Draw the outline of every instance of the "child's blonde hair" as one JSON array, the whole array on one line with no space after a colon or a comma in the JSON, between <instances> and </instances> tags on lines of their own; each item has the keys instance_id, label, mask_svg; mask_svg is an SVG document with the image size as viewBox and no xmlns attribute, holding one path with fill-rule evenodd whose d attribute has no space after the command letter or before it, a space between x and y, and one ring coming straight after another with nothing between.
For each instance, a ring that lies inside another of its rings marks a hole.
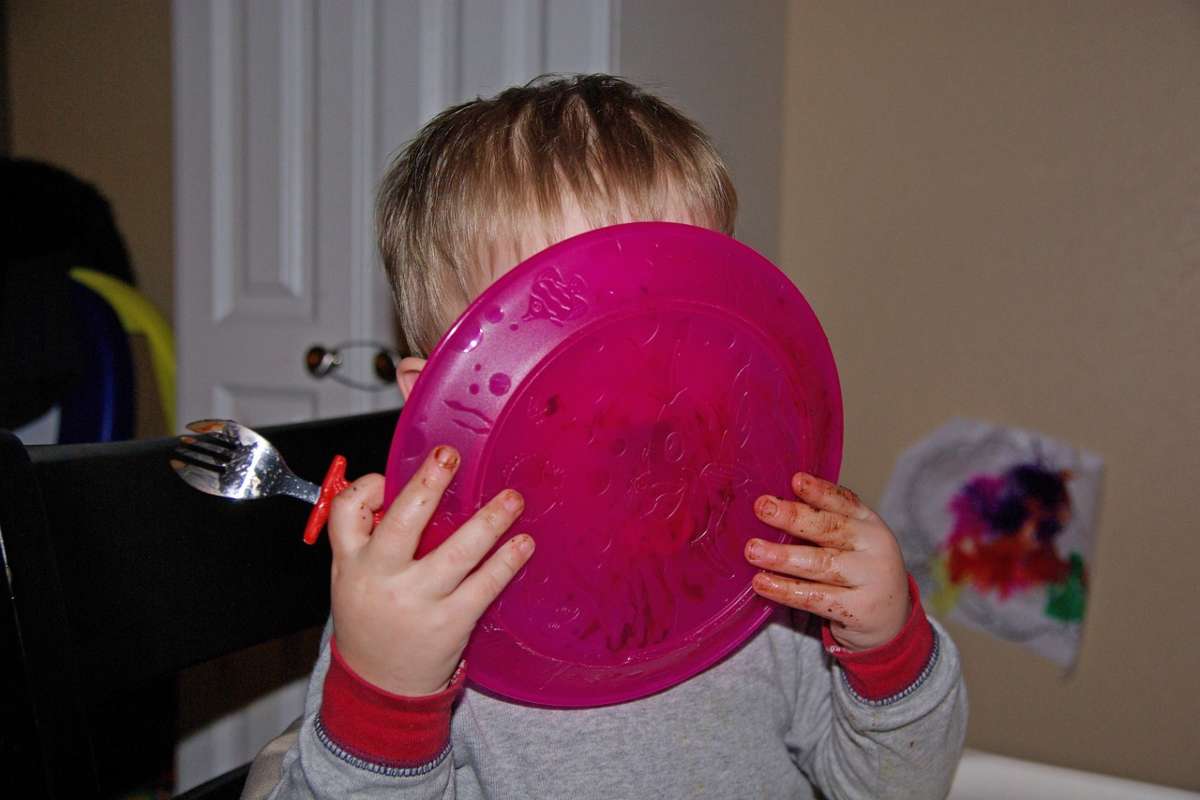
<instances>
[{"instance_id":1,"label":"child's blonde hair","mask_svg":"<svg viewBox=\"0 0 1200 800\"><path fill-rule=\"evenodd\" d=\"M544 234L543 246L557 239L567 207L577 209L594 228L627 220L664 219L671 209L697 224L732 234L736 210L736 194L724 164L703 130L671 106L621 79L606 75L540 78L523 87L511 88L490 99L476 99L448 109L432 119L393 161L380 187L377 218L381 253L410 352L426 356L459 311L486 285L482 263L532 231Z\"/></svg>"}]
</instances>

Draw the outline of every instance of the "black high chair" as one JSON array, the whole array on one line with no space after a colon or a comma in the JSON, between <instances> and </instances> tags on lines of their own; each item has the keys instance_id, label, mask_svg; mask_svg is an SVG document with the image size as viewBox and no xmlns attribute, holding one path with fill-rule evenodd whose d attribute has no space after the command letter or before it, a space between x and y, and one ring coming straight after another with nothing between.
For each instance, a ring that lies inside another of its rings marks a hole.
<instances>
[{"instance_id":1,"label":"black high chair","mask_svg":"<svg viewBox=\"0 0 1200 800\"><path fill-rule=\"evenodd\" d=\"M329 611L329 547L323 540L315 547L300 542L309 507L288 497L238 503L205 495L184 484L168 465L175 439L26 447L7 431L0 431L0 584L0 763L7 785L29 798L103 797L109 753L137 754L162 742L117 741L138 712L125 701L141 687L172 678L187 667L322 624ZM260 429L299 475L319 482L335 453L347 456L352 476L383 470L397 411ZM239 797L248 764L180 796L190 800Z\"/></svg>"}]
</instances>

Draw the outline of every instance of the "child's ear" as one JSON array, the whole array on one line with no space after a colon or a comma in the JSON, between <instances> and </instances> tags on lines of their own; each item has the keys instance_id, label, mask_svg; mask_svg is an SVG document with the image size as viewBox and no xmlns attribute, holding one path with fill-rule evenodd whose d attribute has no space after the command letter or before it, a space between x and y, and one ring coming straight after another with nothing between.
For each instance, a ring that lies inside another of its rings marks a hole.
<instances>
[{"instance_id":1,"label":"child's ear","mask_svg":"<svg viewBox=\"0 0 1200 800\"><path fill-rule=\"evenodd\" d=\"M403 397L406 403L416 383L416 382L426 363L425 359L410 356L402 359L399 364L396 373L396 380Z\"/></svg>"}]
</instances>

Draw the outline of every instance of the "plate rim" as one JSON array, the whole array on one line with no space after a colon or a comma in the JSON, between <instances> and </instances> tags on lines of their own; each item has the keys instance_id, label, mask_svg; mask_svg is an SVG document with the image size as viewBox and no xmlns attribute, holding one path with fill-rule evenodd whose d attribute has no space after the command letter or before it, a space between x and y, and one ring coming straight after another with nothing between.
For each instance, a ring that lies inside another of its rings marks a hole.
<instances>
[{"instance_id":1,"label":"plate rim","mask_svg":"<svg viewBox=\"0 0 1200 800\"><path fill-rule=\"evenodd\" d=\"M431 350L422 378L439 376L451 370L452 359L443 356L466 325L482 325L495 299L513 286L528 279L564 249L572 250L639 230L652 229L665 237L679 235L709 237L775 271L802 305L824 344L815 355L828 363L821 380L825 396L829 402L831 439L837 441L833 451L822 457L828 460L827 472L836 481L844 453L844 408L839 375L827 335L810 303L788 275L763 255L731 236L706 228L675 222L639 221L596 228L562 240L530 256L498 278L468 305ZM586 700L578 697L548 697L544 687L536 692L524 692L516 682L500 678L498 685L488 666L468 668L467 680L481 692L506 700L542 707L561 708L600 707L634 700L664 691L712 668L745 646L782 607L751 593L747 599L744 594L728 605L758 606L738 626L739 634L721 639L719 645L709 649L683 677L675 677L668 670L656 679L644 680L642 688L633 691L591 692ZM402 410L393 435L388 457L389 477L394 452L400 447L402 432L419 423L403 412L409 408L432 408L442 381L428 379L418 380ZM787 351L772 332L750 320L742 319L778 348ZM471 497L486 479L481 468L471 471ZM480 455L489 449L490 436L466 439L480 444L473 450ZM533 361L531 372L539 372L546 357L559 348L557 344ZM399 477L385 482L385 501L390 501L398 490L391 491L399 481ZM512 401L506 398L491 430L497 430ZM465 654L469 665L479 662L470 658L477 633L473 630ZM585 335L592 325L588 323L570 333L567 339ZM460 513L465 520L474 510L466 507ZM747 613L740 608L729 615L734 616ZM720 310L720 305L696 303ZM513 388L529 378L524 374ZM567 662L586 669L589 665ZM511 536L510 530L499 541Z\"/></svg>"}]
</instances>

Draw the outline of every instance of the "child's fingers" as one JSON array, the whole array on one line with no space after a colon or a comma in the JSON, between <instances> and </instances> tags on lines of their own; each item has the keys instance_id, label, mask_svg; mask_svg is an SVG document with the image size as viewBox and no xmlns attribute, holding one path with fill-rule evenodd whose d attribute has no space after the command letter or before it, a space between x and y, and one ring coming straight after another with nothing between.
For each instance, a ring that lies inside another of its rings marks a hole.
<instances>
[{"instance_id":1,"label":"child's fingers","mask_svg":"<svg viewBox=\"0 0 1200 800\"><path fill-rule=\"evenodd\" d=\"M800 545L786 545L751 538L745 549L747 560L756 566L787 575L821 583L845 587L858 586L861 582L853 563L847 563L854 555L844 550Z\"/></svg>"},{"instance_id":2,"label":"child's fingers","mask_svg":"<svg viewBox=\"0 0 1200 800\"><path fill-rule=\"evenodd\" d=\"M841 515L859 520L867 520L872 513L851 490L807 473L801 472L792 477L792 487L798 498L815 509Z\"/></svg>"},{"instance_id":3,"label":"child's fingers","mask_svg":"<svg viewBox=\"0 0 1200 800\"><path fill-rule=\"evenodd\" d=\"M459 465L459 455L453 448L442 445L434 448L395 498L378 525L373 538L373 552L378 545L380 554L390 561L409 562L412 558L421 536Z\"/></svg>"},{"instance_id":4,"label":"child's fingers","mask_svg":"<svg viewBox=\"0 0 1200 800\"><path fill-rule=\"evenodd\" d=\"M381 505L384 491L384 476L377 474L367 474L354 481L335 497L330 506L328 528L331 547L335 555L343 555L358 549L369 541L374 523L372 512Z\"/></svg>"},{"instance_id":5,"label":"child's fingers","mask_svg":"<svg viewBox=\"0 0 1200 800\"><path fill-rule=\"evenodd\" d=\"M452 596L453 600L461 605L463 615L470 618L473 624L508 585L529 559L534 551L534 540L526 534L519 534L504 544L472 574L464 580Z\"/></svg>"},{"instance_id":6,"label":"child's fingers","mask_svg":"<svg viewBox=\"0 0 1200 800\"><path fill-rule=\"evenodd\" d=\"M841 514L816 509L803 502L793 502L765 495L758 498L754 505L755 514L764 522L793 536L811 541L821 546L843 550L857 550L857 531L854 526L855 521Z\"/></svg>"},{"instance_id":7,"label":"child's fingers","mask_svg":"<svg viewBox=\"0 0 1200 800\"><path fill-rule=\"evenodd\" d=\"M470 572L475 569L515 520L524 508L524 500L518 492L508 489L501 492L482 507L455 532L422 560L422 568L428 570L427 577L434 589L444 596L453 592Z\"/></svg>"},{"instance_id":8,"label":"child's fingers","mask_svg":"<svg viewBox=\"0 0 1200 800\"><path fill-rule=\"evenodd\" d=\"M761 572L754 576L751 588L759 595L792 608L807 611L850 628L857 626L856 615L847 609L845 602L847 594L851 589L806 581L765 572Z\"/></svg>"}]
</instances>

